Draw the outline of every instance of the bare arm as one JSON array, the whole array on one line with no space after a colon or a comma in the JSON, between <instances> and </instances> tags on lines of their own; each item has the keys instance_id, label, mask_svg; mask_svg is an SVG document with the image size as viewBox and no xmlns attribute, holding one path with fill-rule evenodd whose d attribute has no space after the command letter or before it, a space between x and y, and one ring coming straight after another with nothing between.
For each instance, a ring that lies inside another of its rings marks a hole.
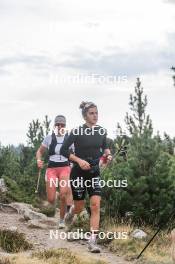
<instances>
[{"instance_id":1,"label":"bare arm","mask_svg":"<svg viewBox=\"0 0 175 264\"><path fill-rule=\"evenodd\" d=\"M36 154L37 164L38 168L41 168L39 169L43 168L43 164L42 157L45 152L47 148L45 146L41 145L37 151Z\"/></svg>"},{"instance_id":2,"label":"bare arm","mask_svg":"<svg viewBox=\"0 0 175 264\"><path fill-rule=\"evenodd\" d=\"M90 164L86 161L80 158L73 154L70 154L69 156L69 160L70 160L79 164L80 167L84 170L89 170L90 168Z\"/></svg>"}]
</instances>

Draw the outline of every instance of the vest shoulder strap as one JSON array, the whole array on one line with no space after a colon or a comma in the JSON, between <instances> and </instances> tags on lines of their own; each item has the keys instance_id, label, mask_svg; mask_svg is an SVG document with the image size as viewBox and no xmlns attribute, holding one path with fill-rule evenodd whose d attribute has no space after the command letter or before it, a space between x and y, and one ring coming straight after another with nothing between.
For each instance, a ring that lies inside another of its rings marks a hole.
<instances>
[{"instance_id":1,"label":"vest shoulder strap","mask_svg":"<svg viewBox=\"0 0 175 264\"><path fill-rule=\"evenodd\" d=\"M57 141L56 136L54 132L52 132L51 139L51 144L50 144L48 152L49 156L56 154L55 153L55 148L57 144Z\"/></svg>"}]
</instances>

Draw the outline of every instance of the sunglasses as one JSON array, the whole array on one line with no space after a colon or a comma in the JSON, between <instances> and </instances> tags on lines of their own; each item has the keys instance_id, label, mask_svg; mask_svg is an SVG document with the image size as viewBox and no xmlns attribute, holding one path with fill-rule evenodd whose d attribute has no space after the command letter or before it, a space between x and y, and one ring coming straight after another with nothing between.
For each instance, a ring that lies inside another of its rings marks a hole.
<instances>
[{"instance_id":1,"label":"sunglasses","mask_svg":"<svg viewBox=\"0 0 175 264\"><path fill-rule=\"evenodd\" d=\"M55 124L55 126L56 126L60 127L58 126L65 127L65 124L59 123Z\"/></svg>"}]
</instances>

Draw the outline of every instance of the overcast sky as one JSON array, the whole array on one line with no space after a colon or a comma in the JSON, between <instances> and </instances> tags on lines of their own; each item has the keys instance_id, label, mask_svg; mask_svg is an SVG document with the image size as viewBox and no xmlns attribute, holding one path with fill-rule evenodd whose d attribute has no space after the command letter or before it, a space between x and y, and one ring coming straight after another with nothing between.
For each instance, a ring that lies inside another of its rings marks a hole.
<instances>
[{"instance_id":1,"label":"overcast sky","mask_svg":"<svg viewBox=\"0 0 175 264\"><path fill-rule=\"evenodd\" d=\"M137 77L140 77L145 92L148 96L148 111L153 121L155 134L158 129L162 135L164 131L175 137L174 109L175 88L173 84L171 66L175 65L175 0L141 0L90 0L86 1L78 0L0 0L0 131L0 141L3 145L10 144L26 143L26 134L29 122L33 119L38 118L42 120L46 114L53 120L56 114L66 114L68 127L72 128L82 123L82 117L78 108L81 100L89 100L94 102L98 105L99 113L99 124L108 129L109 136L114 137L117 121L122 124L126 113L129 109L128 103L129 94L133 92Z\"/></svg>"}]
</instances>

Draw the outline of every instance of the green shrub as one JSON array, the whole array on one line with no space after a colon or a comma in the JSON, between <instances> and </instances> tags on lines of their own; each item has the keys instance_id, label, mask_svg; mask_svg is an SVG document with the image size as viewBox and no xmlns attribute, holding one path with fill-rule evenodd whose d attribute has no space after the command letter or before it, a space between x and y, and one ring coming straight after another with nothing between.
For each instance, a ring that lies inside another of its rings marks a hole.
<instances>
[{"instance_id":1,"label":"green shrub","mask_svg":"<svg viewBox=\"0 0 175 264\"><path fill-rule=\"evenodd\" d=\"M18 252L23 250L27 250L32 248L32 245L25 239L24 234L16 232L15 230L15 232L8 230L0 230L0 247L1 247L8 252Z\"/></svg>"}]
</instances>

